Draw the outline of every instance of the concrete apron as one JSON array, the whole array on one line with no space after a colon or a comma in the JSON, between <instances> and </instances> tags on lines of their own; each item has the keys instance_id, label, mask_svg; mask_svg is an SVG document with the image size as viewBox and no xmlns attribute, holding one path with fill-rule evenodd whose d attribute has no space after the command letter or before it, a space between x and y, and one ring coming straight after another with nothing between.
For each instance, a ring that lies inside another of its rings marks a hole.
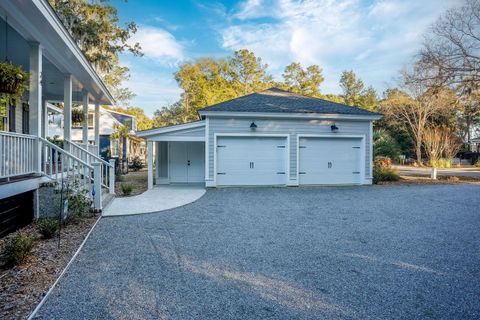
<instances>
[{"instance_id":1,"label":"concrete apron","mask_svg":"<svg viewBox=\"0 0 480 320\"><path fill-rule=\"evenodd\" d=\"M195 201L204 195L206 191L204 185L196 184L187 184L183 185L165 185L155 186L154 188L136 196L126 197L116 197L103 211L103 216L118 216L157 212L175 208L191 203Z\"/></svg>"}]
</instances>

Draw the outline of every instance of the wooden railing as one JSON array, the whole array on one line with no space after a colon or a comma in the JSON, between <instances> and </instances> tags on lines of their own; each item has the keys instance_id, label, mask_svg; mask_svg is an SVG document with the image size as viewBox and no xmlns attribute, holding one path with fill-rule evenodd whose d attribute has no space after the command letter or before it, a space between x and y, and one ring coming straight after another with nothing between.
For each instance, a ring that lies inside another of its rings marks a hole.
<instances>
[{"instance_id":1,"label":"wooden railing","mask_svg":"<svg viewBox=\"0 0 480 320\"><path fill-rule=\"evenodd\" d=\"M37 146L37 137L28 135L0 131L0 178L7 178L36 173L37 171L35 157L35 153Z\"/></svg>"},{"instance_id":2,"label":"wooden railing","mask_svg":"<svg viewBox=\"0 0 480 320\"><path fill-rule=\"evenodd\" d=\"M115 164L113 160L109 163L90 151L84 148L85 144L77 144L73 142L67 140L65 141L70 147L70 152L76 157L89 164L97 162L101 164L100 168L101 182L102 186L109 189L109 192L113 194L114 193L115 175Z\"/></svg>"}]
</instances>

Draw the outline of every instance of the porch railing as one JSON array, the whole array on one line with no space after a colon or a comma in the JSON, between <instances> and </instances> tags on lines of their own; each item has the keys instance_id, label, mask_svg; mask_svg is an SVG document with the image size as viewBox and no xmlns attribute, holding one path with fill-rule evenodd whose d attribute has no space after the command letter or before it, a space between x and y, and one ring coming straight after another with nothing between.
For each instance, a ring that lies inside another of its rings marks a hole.
<instances>
[{"instance_id":1,"label":"porch railing","mask_svg":"<svg viewBox=\"0 0 480 320\"><path fill-rule=\"evenodd\" d=\"M99 146L94 145L90 144L84 145L86 144L81 143L77 144L77 145L84 149L85 149L91 153L98 156L99 154Z\"/></svg>"},{"instance_id":2,"label":"porch railing","mask_svg":"<svg viewBox=\"0 0 480 320\"><path fill-rule=\"evenodd\" d=\"M0 178L7 178L36 173L35 151L37 144L37 137L28 135L0 131Z\"/></svg>"},{"instance_id":3,"label":"porch railing","mask_svg":"<svg viewBox=\"0 0 480 320\"><path fill-rule=\"evenodd\" d=\"M89 191L89 195L93 200L95 209L102 209L102 186L101 163L97 162L89 163L81 159L69 152L43 138L38 138L40 145L42 157L42 162L41 162L43 174L57 181L65 178L69 179L73 178L82 183L85 189Z\"/></svg>"},{"instance_id":4,"label":"porch railing","mask_svg":"<svg viewBox=\"0 0 480 320\"><path fill-rule=\"evenodd\" d=\"M109 192L113 194L114 193L115 175L115 166L114 161L116 160L112 160L109 162L105 161L94 153L86 149L84 144L77 144L73 142L66 140L65 142L70 145L70 152L76 157L89 164L97 162L101 164L100 168L101 182L102 186L109 189Z\"/></svg>"}]
</instances>

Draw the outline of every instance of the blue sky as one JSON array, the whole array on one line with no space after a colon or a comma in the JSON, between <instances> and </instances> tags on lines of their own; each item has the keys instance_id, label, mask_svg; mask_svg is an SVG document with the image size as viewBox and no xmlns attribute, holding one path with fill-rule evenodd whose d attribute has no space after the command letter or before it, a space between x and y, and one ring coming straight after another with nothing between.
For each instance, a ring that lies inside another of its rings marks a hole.
<instances>
[{"instance_id":1,"label":"blue sky","mask_svg":"<svg viewBox=\"0 0 480 320\"><path fill-rule=\"evenodd\" d=\"M380 93L390 86L395 85L395 78L402 67L410 62L420 47L424 34L441 13L447 9L460 3L459 0L259 0L226 1L172 0L112 0L112 4L117 8L122 22L135 21L140 29L131 41L140 42L145 54L141 59L124 53L121 57L121 63L130 67L132 76L127 84L137 95L130 104L144 108L148 115L152 115L155 110L177 101L181 92L172 76L180 63L200 57L209 56L220 57L232 54L234 50L245 48L252 51L269 65L269 71L277 80L281 80L281 75L286 65L295 60L305 66L317 64L322 68L325 80L321 87L321 93L340 93L338 83L341 71L353 69L367 85L373 85Z\"/></svg>"}]
</instances>

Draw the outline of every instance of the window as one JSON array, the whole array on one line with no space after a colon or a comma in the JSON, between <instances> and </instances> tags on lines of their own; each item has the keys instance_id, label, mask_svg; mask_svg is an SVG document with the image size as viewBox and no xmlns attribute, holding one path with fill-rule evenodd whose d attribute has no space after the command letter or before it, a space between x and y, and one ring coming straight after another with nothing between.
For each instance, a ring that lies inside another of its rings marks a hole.
<instances>
[{"instance_id":1,"label":"window","mask_svg":"<svg viewBox=\"0 0 480 320\"><path fill-rule=\"evenodd\" d=\"M22 106L22 133L25 134L29 134L29 106L27 103L23 103Z\"/></svg>"},{"instance_id":2,"label":"window","mask_svg":"<svg viewBox=\"0 0 480 320\"><path fill-rule=\"evenodd\" d=\"M15 132L16 130L16 125L15 127L16 121L16 103L14 99L9 105L9 116L8 114L9 122L9 131L11 132Z\"/></svg>"}]
</instances>

